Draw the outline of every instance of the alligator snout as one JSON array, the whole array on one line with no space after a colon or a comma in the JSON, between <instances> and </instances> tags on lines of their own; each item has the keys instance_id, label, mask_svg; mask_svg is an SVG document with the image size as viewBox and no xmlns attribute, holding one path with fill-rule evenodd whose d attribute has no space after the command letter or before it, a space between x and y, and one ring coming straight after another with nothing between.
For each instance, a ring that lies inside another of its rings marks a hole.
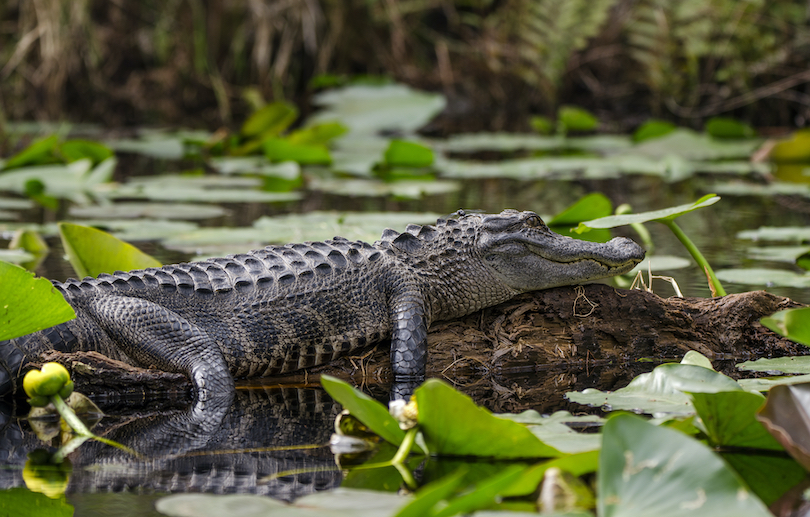
<instances>
[{"instance_id":1,"label":"alligator snout","mask_svg":"<svg viewBox=\"0 0 810 517\"><path fill-rule=\"evenodd\" d=\"M617 258L621 261L626 261L630 260L640 262L645 258L646 251L633 240L625 237L615 237L608 242L608 244L613 246L618 252Z\"/></svg>"}]
</instances>

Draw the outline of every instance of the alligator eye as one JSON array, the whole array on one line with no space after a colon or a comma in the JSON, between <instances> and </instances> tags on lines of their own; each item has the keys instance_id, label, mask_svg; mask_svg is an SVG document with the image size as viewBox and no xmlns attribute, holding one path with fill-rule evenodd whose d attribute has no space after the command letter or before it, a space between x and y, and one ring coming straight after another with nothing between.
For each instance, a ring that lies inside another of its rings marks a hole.
<instances>
[{"instance_id":1,"label":"alligator eye","mask_svg":"<svg viewBox=\"0 0 810 517\"><path fill-rule=\"evenodd\" d=\"M543 227L545 224L539 216L535 215L531 215L525 219L525 225L529 227Z\"/></svg>"}]
</instances>

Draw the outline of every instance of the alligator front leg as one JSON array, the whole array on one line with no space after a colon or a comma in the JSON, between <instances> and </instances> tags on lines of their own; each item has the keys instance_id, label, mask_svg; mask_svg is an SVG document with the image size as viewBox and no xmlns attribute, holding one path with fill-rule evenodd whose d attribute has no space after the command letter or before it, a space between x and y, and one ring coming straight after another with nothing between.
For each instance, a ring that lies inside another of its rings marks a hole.
<instances>
[{"instance_id":1,"label":"alligator front leg","mask_svg":"<svg viewBox=\"0 0 810 517\"><path fill-rule=\"evenodd\" d=\"M427 330L429 323L422 300L411 294L400 297L393 302L393 333L391 345L391 366L396 381L423 381L426 373L427 353Z\"/></svg>"},{"instance_id":2,"label":"alligator front leg","mask_svg":"<svg viewBox=\"0 0 810 517\"><path fill-rule=\"evenodd\" d=\"M187 374L195 389L195 399L201 400L231 392L235 389L233 379L219 347L204 331L181 316L159 305L143 299L124 296L97 298L86 306L88 313L121 349L140 366Z\"/></svg>"}]
</instances>

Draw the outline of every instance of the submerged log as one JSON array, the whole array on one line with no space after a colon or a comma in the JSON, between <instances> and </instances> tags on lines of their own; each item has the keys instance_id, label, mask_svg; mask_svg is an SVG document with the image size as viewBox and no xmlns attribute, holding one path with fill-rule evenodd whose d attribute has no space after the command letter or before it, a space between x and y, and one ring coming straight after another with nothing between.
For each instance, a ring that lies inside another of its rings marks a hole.
<instances>
[{"instance_id":1,"label":"submerged log","mask_svg":"<svg viewBox=\"0 0 810 517\"><path fill-rule=\"evenodd\" d=\"M779 310L800 306L794 301L762 291L734 294L719 298L664 298L647 292L616 289L601 283L583 286L563 287L525 294L502 304L456 320L435 323L430 329L428 375L456 380L487 376L503 376L554 371L554 375L597 366L638 364L639 359L663 360L680 358L690 349L717 360L740 360L807 353L808 348L794 343L761 326L758 320ZM111 391L142 394L158 391L190 393L190 384L183 375L133 367L93 353L82 352L67 354L53 352L45 359L59 362L72 370L78 390L88 394ZM381 345L360 357L348 357L303 374L261 381L265 384L312 383L318 381L314 374L327 373L359 382L388 382L391 377L387 348ZM554 385L570 384L554 377ZM624 367L629 376L636 370Z\"/></svg>"}]
</instances>

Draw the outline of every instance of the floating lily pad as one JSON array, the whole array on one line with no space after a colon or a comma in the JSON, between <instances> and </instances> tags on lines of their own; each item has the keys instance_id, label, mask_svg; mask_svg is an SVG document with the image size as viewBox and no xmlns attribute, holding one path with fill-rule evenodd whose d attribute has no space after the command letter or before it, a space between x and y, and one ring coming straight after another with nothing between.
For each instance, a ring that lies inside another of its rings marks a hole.
<instances>
[{"instance_id":1,"label":"floating lily pad","mask_svg":"<svg viewBox=\"0 0 810 517\"><path fill-rule=\"evenodd\" d=\"M787 376L781 376L762 378L740 379L738 382L744 390L749 391L767 392L772 388L776 386L806 383L810 382L810 375L799 375L793 376L789 375Z\"/></svg>"},{"instance_id":2,"label":"floating lily pad","mask_svg":"<svg viewBox=\"0 0 810 517\"><path fill-rule=\"evenodd\" d=\"M739 384L731 378L706 368L690 364L665 364L657 367L651 372L639 375L625 387L612 392L604 392L589 388L579 392L568 392L565 397L576 403L605 407L611 410L628 410L659 415L687 415L695 413L687 392L696 393L712 393L720 391L736 391L741 389Z\"/></svg>"},{"instance_id":3,"label":"floating lily pad","mask_svg":"<svg viewBox=\"0 0 810 517\"><path fill-rule=\"evenodd\" d=\"M23 210L29 209L34 207L36 205L29 199L11 198L5 197L0 197L0 209Z\"/></svg>"},{"instance_id":4,"label":"floating lily pad","mask_svg":"<svg viewBox=\"0 0 810 517\"><path fill-rule=\"evenodd\" d=\"M765 517L771 515L763 504L722 460L706 446L677 431L650 424L638 417L630 415L618 415L609 419L604 428L599 468L597 476L598 514L604 517L665 515L670 517L701 515L736 517L740 515Z\"/></svg>"},{"instance_id":5,"label":"floating lily pad","mask_svg":"<svg viewBox=\"0 0 810 517\"><path fill-rule=\"evenodd\" d=\"M429 167L434 161L433 151L429 148L419 143L396 139L393 139L390 143L384 154L384 162L390 167Z\"/></svg>"},{"instance_id":6,"label":"floating lily pad","mask_svg":"<svg viewBox=\"0 0 810 517\"><path fill-rule=\"evenodd\" d=\"M79 160L66 165L49 165L24 167L0 174L0 191L11 191L26 195L32 181L38 181L42 186L45 194L64 198L68 198L80 203L86 203L86 194L97 191L100 185L110 181L116 162L116 158L110 158L93 168L90 159Z\"/></svg>"},{"instance_id":7,"label":"floating lily pad","mask_svg":"<svg viewBox=\"0 0 810 517\"><path fill-rule=\"evenodd\" d=\"M737 365L738 368L748 371L771 372L780 372L786 374L810 374L810 356L789 356L791 357L769 358L764 358L751 361L746 361Z\"/></svg>"},{"instance_id":8,"label":"floating lily pad","mask_svg":"<svg viewBox=\"0 0 810 517\"><path fill-rule=\"evenodd\" d=\"M767 246L763 247L749 247L746 251L747 256L755 260L783 262L790 263L796 263L797 259L806 253L810 252L810 246Z\"/></svg>"},{"instance_id":9,"label":"floating lily pad","mask_svg":"<svg viewBox=\"0 0 810 517\"><path fill-rule=\"evenodd\" d=\"M705 131L713 137L718 138L738 139L743 138L751 138L757 135L755 131L750 125L731 118L725 117L712 117L707 122L705 126Z\"/></svg>"},{"instance_id":10,"label":"floating lily pad","mask_svg":"<svg viewBox=\"0 0 810 517\"><path fill-rule=\"evenodd\" d=\"M729 183L716 183L710 188L717 193L735 196L764 196L787 195L799 195L810 196L810 185L804 185L795 183L781 182L772 182L766 184L735 182Z\"/></svg>"},{"instance_id":11,"label":"floating lily pad","mask_svg":"<svg viewBox=\"0 0 810 517\"><path fill-rule=\"evenodd\" d=\"M0 261L16 264L33 261L35 256L23 249L0 249Z\"/></svg>"},{"instance_id":12,"label":"floating lily pad","mask_svg":"<svg viewBox=\"0 0 810 517\"><path fill-rule=\"evenodd\" d=\"M386 227L402 230L409 224L433 224L441 214L429 213L348 212L315 211L304 214L291 214L273 217L261 217L255 221L252 228L205 228L166 239L163 243L167 248L192 252L222 250L219 246L226 244L231 252L242 252L255 247L272 243L281 244L292 242L319 241L339 236L352 240L361 240L367 242L373 242L379 239L382 232Z\"/></svg>"},{"instance_id":13,"label":"floating lily pad","mask_svg":"<svg viewBox=\"0 0 810 517\"><path fill-rule=\"evenodd\" d=\"M462 187L458 182L445 180L400 180L388 182L374 179L319 179L313 178L308 185L311 190L327 192L331 194L352 197L369 197L392 196L397 198L420 199L428 195L440 195L458 191Z\"/></svg>"},{"instance_id":14,"label":"floating lily pad","mask_svg":"<svg viewBox=\"0 0 810 517\"><path fill-rule=\"evenodd\" d=\"M74 223L99 228L111 233L115 237L126 242L135 241L159 240L195 231L200 227L196 223L185 221L180 221L139 218L137 219L94 219L67 221Z\"/></svg>"},{"instance_id":15,"label":"floating lily pad","mask_svg":"<svg viewBox=\"0 0 810 517\"><path fill-rule=\"evenodd\" d=\"M804 273L797 273L792 271L761 268L740 268L738 269L729 269L717 271L717 276L721 281L741 284L746 285L760 285L772 287L810 287L810 274Z\"/></svg>"},{"instance_id":16,"label":"floating lily pad","mask_svg":"<svg viewBox=\"0 0 810 517\"><path fill-rule=\"evenodd\" d=\"M208 163L221 174L252 174L277 177L289 180L297 179L300 175L301 171L300 166L294 161L287 161L279 163L271 163L263 157L251 156L230 156L213 158Z\"/></svg>"},{"instance_id":17,"label":"floating lily pad","mask_svg":"<svg viewBox=\"0 0 810 517\"><path fill-rule=\"evenodd\" d=\"M105 218L118 219L137 218L160 219L204 219L223 216L229 212L225 208L212 205L173 203L150 203L128 202L120 202L110 205L89 206L83 207L71 207L68 214L73 217L90 218Z\"/></svg>"},{"instance_id":18,"label":"floating lily pad","mask_svg":"<svg viewBox=\"0 0 810 517\"><path fill-rule=\"evenodd\" d=\"M633 148L634 153L655 158L659 158L668 155L677 155L687 160L704 161L728 159L748 159L761 144L761 139L721 140L683 128L679 128L664 136L640 143Z\"/></svg>"},{"instance_id":19,"label":"floating lily pad","mask_svg":"<svg viewBox=\"0 0 810 517\"><path fill-rule=\"evenodd\" d=\"M643 141L661 137L674 131L677 127L672 123L667 121L655 120L648 120L639 127L633 134L632 138L634 142L641 142Z\"/></svg>"},{"instance_id":20,"label":"floating lily pad","mask_svg":"<svg viewBox=\"0 0 810 517\"><path fill-rule=\"evenodd\" d=\"M810 241L810 227L761 227L756 230L749 230L738 232L737 238L742 239L749 239L755 241L769 241L792 242L805 242Z\"/></svg>"},{"instance_id":21,"label":"floating lily pad","mask_svg":"<svg viewBox=\"0 0 810 517\"><path fill-rule=\"evenodd\" d=\"M301 198L301 194L296 192L269 192L253 189L262 185L262 179L233 176L194 176L167 175L144 178L136 178L107 195L112 199L123 198L134 198L149 199L155 201L181 201L218 203L275 202L293 201Z\"/></svg>"},{"instance_id":22,"label":"floating lily pad","mask_svg":"<svg viewBox=\"0 0 810 517\"><path fill-rule=\"evenodd\" d=\"M590 131L594 130L598 125L598 119L591 113L585 109L574 106L561 106L558 111L558 123L561 127L563 132L575 131L579 132Z\"/></svg>"},{"instance_id":23,"label":"floating lily pad","mask_svg":"<svg viewBox=\"0 0 810 517\"><path fill-rule=\"evenodd\" d=\"M4 262L0 262L0 283L4 286L0 291L0 323L0 341L14 338L53 326L75 318L75 311L65 300L61 293L55 290L51 282L43 278L35 278L33 274L21 267Z\"/></svg>"},{"instance_id":24,"label":"floating lily pad","mask_svg":"<svg viewBox=\"0 0 810 517\"><path fill-rule=\"evenodd\" d=\"M37 140L18 153L4 160L3 169L13 169L42 163L50 161L54 161L52 153L58 142L58 135L52 135Z\"/></svg>"},{"instance_id":25,"label":"floating lily pad","mask_svg":"<svg viewBox=\"0 0 810 517\"><path fill-rule=\"evenodd\" d=\"M159 159L170 160L176 160L184 157L187 150L186 141L206 141L211 137L210 133L202 131L187 131L167 132L156 130L142 130L138 139L123 139L107 141L107 145L116 151L121 152L137 153Z\"/></svg>"},{"instance_id":26,"label":"floating lily pad","mask_svg":"<svg viewBox=\"0 0 810 517\"><path fill-rule=\"evenodd\" d=\"M338 121L350 129L350 136L363 133L374 134L383 131L392 131L404 133L413 133L423 126L444 109L446 102L443 96L415 90L403 85L389 84L380 86L364 85L355 85L323 92L314 96L313 103L324 108L309 119L309 124Z\"/></svg>"}]
</instances>

